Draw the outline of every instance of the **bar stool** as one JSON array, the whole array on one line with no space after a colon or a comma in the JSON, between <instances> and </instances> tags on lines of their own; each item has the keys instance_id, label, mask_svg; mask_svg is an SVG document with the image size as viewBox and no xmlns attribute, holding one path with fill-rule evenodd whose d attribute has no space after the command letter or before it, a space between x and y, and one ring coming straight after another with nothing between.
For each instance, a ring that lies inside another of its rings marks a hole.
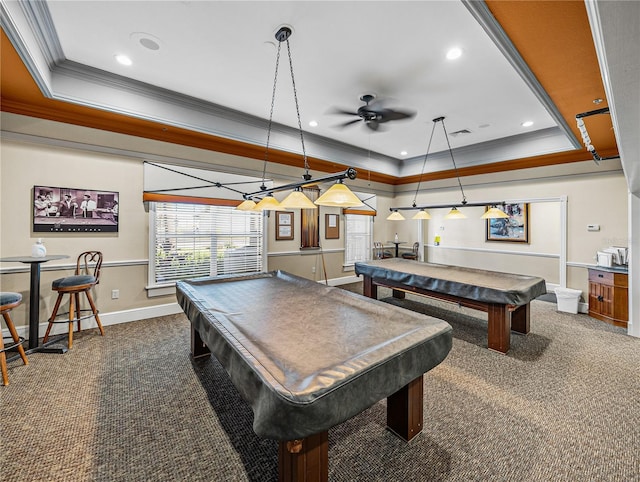
<instances>
[{"instance_id":1,"label":"bar stool","mask_svg":"<svg viewBox=\"0 0 640 482\"><path fill-rule=\"evenodd\" d=\"M28 360L22 344L24 338L18 336L15 326L10 316L9 312L14 308L20 305L23 297L20 293L8 292L0 292L0 311L10 332L13 342L5 347L4 341L4 337L0 337L0 361L3 385L9 385L6 357L6 351L16 347L24 364L28 366Z\"/></svg>"},{"instance_id":2,"label":"bar stool","mask_svg":"<svg viewBox=\"0 0 640 482\"><path fill-rule=\"evenodd\" d=\"M47 342L53 323L69 323L68 348L72 349L73 339L73 323L77 321L78 331L81 331L81 320L94 316L102 337L104 332L95 303L91 295L91 289L99 283L101 267L103 258L100 251L88 251L80 254L77 260L75 275L57 279L52 282L52 289L58 292L58 296L42 343ZM65 294L70 295L69 312L57 314ZM85 293L91 309L80 309L80 293ZM68 320L56 320L57 316L68 315ZM82 317L81 312L92 312Z\"/></svg>"}]
</instances>

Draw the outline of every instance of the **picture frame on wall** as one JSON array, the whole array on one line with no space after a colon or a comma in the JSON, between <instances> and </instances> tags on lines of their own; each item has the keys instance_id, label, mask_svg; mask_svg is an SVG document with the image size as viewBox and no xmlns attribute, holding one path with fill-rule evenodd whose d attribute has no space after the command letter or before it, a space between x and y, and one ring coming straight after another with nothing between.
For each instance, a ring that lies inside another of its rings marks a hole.
<instances>
[{"instance_id":1,"label":"picture frame on wall","mask_svg":"<svg viewBox=\"0 0 640 482\"><path fill-rule=\"evenodd\" d=\"M486 224L486 240L491 241L514 242L529 243L529 203L507 203L503 205L490 205L486 207L487 210L493 207L501 208L508 216L508 218L495 218L487 219Z\"/></svg>"},{"instance_id":2,"label":"picture frame on wall","mask_svg":"<svg viewBox=\"0 0 640 482\"><path fill-rule=\"evenodd\" d=\"M293 217L294 213L290 212L276 211L276 240L294 240L294 234L293 230L294 226L293 221Z\"/></svg>"},{"instance_id":3,"label":"picture frame on wall","mask_svg":"<svg viewBox=\"0 0 640 482\"><path fill-rule=\"evenodd\" d=\"M325 214L325 239L339 239L339 219L338 214Z\"/></svg>"},{"instance_id":4,"label":"picture frame on wall","mask_svg":"<svg viewBox=\"0 0 640 482\"><path fill-rule=\"evenodd\" d=\"M119 229L119 193L116 191L73 188L56 186L35 185L32 192L33 214L33 221L32 228L34 233L80 233L84 234L93 233L117 233Z\"/></svg>"}]
</instances>

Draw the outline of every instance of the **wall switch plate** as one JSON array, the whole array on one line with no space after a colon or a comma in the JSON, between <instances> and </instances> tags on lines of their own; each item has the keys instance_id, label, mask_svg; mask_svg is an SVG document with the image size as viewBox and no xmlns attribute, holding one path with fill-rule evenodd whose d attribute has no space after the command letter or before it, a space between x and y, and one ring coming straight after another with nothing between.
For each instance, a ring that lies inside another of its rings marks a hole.
<instances>
[{"instance_id":1,"label":"wall switch plate","mask_svg":"<svg viewBox=\"0 0 640 482\"><path fill-rule=\"evenodd\" d=\"M587 230L590 231L600 231L600 225L598 224L588 224L587 226Z\"/></svg>"}]
</instances>

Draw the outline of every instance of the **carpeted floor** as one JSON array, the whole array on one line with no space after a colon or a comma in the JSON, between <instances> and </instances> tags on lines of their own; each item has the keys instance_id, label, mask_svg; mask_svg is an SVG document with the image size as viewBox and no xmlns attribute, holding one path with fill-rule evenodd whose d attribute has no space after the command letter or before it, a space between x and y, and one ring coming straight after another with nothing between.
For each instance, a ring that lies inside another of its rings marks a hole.
<instances>
[{"instance_id":1,"label":"carpeted floor","mask_svg":"<svg viewBox=\"0 0 640 482\"><path fill-rule=\"evenodd\" d=\"M380 299L450 321L454 329L454 347L444 362L424 376L425 430L407 445L385 429L385 401L329 431L329 480L341 481L640 481L640 340L624 335L625 331L586 316L557 312L555 303L533 301L531 333L527 336L513 334L511 351L505 356L486 350L486 314L411 295L403 302L389 297L391 292L379 289ZM0 388L1 424L0 481L277 481L277 443L254 436L251 412L215 359L193 362L189 356L189 326L185 316L177 315L106 327L106 336L101 338L95 329L76 335L73 349L64 355L32 354L26 367L18 361L10 362L10 386ZM358 292L360 283L345 287Z\"/></svg>"}]
</instances>

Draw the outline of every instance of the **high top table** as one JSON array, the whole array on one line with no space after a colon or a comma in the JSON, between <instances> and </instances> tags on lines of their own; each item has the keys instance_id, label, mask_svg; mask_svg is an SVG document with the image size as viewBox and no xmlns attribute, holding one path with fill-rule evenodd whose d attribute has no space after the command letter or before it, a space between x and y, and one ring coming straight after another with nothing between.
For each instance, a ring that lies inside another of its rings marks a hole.
<instances>
[{"instance_id":1,"label":"high top table","mask_svg":"<svg viewBox=\"0 0 640 482\"><path fill-rule=\"evenodd\" d=\"M30 283L29 306L29 326L28 349L31 350L38 348L39 332L39 307L40 285L40 267L43 263L54 260L69 258L69 255L48 255L43 257L21 256L0 258L0 262L18 262L26 264L30 264Z\"/></svg>"}]
</instances>

